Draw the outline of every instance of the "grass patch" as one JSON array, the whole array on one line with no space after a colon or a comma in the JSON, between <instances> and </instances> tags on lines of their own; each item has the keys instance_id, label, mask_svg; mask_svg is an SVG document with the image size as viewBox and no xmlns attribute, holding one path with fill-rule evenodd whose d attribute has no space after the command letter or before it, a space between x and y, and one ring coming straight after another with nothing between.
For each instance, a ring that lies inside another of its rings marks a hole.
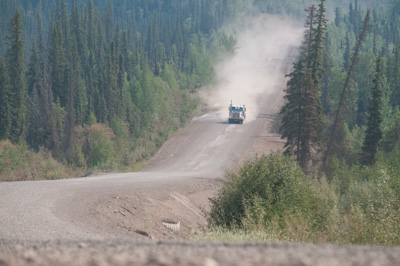
<instances>
[{"instance_id":1,"label":"grass patch","mask_svg":"<svg viewBox=\"0 0 400 266\"><path fill-rule=\"evenodd\" d=\"M200 241L227 242L235 243L254 242L260 243L263 242L276 242L276 237L263 230L251 231L246 230L237 228L233 229L229 229L221 227L199 234L193 235L192 240Z\"/></svg>"}]
</instances>

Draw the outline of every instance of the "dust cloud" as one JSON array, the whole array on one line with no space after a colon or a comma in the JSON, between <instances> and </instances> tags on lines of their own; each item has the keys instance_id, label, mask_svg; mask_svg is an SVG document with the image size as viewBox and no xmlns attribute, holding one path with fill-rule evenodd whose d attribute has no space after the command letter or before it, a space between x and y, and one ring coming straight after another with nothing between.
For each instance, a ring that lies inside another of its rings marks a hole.
<instances>
[{"instance_id":1,"label":"dust cloud","mask_svg":"<svg viewBox=\"0 0 400 266\"><path fill-rule=\"evenodd\" d=\"M248 25L246 30L241 33L237 34L237 52L235 56L221 63L216 66L216 79L217 88L213 90L208 100L211 105L221 109L220 114L221 119L228 119L228 107L231 102L238 105L246 105L247 111L246 123L252 120L257 116L260 103L265 94L270 94L278 89L282 89L281 85L284 80L284 74L281 70L282 63L292 49L300 44L303 29L302 25L270 15L263 15L257 18L252 19Z\"/></svg>"}]
</instances>

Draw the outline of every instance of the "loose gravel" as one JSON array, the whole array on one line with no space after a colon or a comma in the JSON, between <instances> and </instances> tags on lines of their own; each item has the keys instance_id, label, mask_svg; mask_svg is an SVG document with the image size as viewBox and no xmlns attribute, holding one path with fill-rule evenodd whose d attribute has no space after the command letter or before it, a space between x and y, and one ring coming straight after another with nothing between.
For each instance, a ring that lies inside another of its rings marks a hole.
<instances>
[{"instance_id":1,"label":"loose gravel","mask_svg":"<svg viewBox=\"0 0 400 266\"><path fill-rule=\"evenodd\" d=\"M242 266L255 265L304 266L312 265L337 266L379 266L400 265L400 248L392 247L375 247L320 245L293 243L237 244L190 242L169 242L126 240L108 240L106 241L50 241L46 242L12 241L0 241L0 266L17 265L40 265L49 266L56 265L65 266L74 265L78 266L133 265L161 265L165 266L172 265L214 266L223 265Z\"/></svg>"}]
</instances>

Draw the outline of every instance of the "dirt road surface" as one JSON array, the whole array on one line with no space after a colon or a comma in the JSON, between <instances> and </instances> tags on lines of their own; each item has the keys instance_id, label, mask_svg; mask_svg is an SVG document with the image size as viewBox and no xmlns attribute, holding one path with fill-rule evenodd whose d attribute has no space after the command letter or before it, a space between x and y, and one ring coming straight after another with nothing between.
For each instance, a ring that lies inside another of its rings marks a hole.
<instances>
[{"instance_id":1,"label":"dirt road surface","mask_svg":"<svg viewBox=\"0 0 400 266\"><path fill-rule=\"evenodd\" d=\"M189 236L202 230L207 224L205 213L209 207L209 198L214 196L221 184L224 169L252 155L265 153L282 148L282 141L275 130L274 119L279 110L283 95L284 75L291 63L288 52L281 57L267 60L268 65L263 67L263 71L280 77L268 91L255 95L256 108L248 107L249 113L253 109L252 119L241 125L227 123L227 108L230 98L224 103L211 103L205 113L195 119L165 144L141 172L132 173L95 175L90 177L51 181L0 183L0 266L7 265L202 265L206 266L231 265L400 265L400 249L387 247L367 247L278 243L254 244L201 243L187 241Z\"/></svg>"}]
</instances>

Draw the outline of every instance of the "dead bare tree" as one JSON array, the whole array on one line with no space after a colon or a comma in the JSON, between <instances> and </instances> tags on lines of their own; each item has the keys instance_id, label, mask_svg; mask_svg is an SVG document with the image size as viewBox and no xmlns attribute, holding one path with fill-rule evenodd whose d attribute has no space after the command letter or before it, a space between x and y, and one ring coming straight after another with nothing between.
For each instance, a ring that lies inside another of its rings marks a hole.
<instances>
[{"instance_id":1,"label":"dead bare tree","mask_svg":"<svg viewBox=\"0 0 400 266\"><path fill-rule=\"evenodd\" d=\"M341 113L345 103L345 97L348 93L349 88L349 84L352 77L353 71L359 60L359 55L362 48L362 45L368 32L370 28L369 22L370 18L370 10L368 10L364 20L363 26L361 32L358 37L357 40L347 73L347 75L341 92L340 99L335 116L326 150L323 162L325 166L327 161L327 160L330 155L332 155L332 151L333 143L336 138L336 134L338 134L339 123L343 123L343 119L341 119Z\"/></svg>"}]
</instances>

